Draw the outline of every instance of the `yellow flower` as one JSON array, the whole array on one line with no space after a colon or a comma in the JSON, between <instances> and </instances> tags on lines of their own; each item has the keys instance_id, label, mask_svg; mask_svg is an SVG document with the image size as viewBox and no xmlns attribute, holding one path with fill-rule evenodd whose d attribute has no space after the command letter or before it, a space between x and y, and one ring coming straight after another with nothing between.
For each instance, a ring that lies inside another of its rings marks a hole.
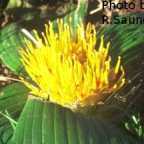
<instances>
[{"instance_id":1,"label":"yellow flower","mask_svg":"<svg viewBox=\"0 0 144 144\"><path fill-rule=\"evenodd\" d=\"M42 39L35 30L35 37L37 45L30 41L26 41L26 49L22 49L20 52L23 64L31 80L22 79L23 83L30 89L32 94L54 103L58 104L73 110L81 107L85 107L94 105L105 97L121 88L125 82L125 75L123 67L121 64L121 57L119 56L115 66L111 66L111 58L108 53L110 44L109 43L104 46L104 41L102 36L99 48L95 48L96 44L96 35L95 26L91 24L87 24L86 29L82 23L77 27L75 35L72 35L72 29L68 24L64 24L62 20L58 20L58 29L56 33L53 29L53 25L51 22L45 26L45 33L42 33Z\"/></svg>"}]
</instances>

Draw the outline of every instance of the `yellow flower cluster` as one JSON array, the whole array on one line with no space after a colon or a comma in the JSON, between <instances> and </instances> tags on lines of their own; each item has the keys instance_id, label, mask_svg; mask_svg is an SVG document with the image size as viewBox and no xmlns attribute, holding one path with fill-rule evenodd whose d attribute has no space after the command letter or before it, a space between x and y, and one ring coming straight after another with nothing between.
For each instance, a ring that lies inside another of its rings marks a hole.
<instances>
[{"instance_id":1,"label":"yellow flower cluster","mask_svg":"<svg viewBox=\"0 0 144 144\"><path fill-rule=\"evenodd\" d=\"M121 57L119 56L115 66L112 67L111 62L111 58L108 53L109 51L109 43L104 47L104 41L102 36L99 48L95 48L96 44L96 35L95 26L91 24L87 24L86 29L82 23L78 27L74 36L72 33L72 29L68 24L64 24L63 20L57 20L58 28L56 33L53 29L53 25L51 22L45 26L45 33L42 33L42 37L39 36L35 30L35 37L37 44L30 41L26 41L26 49L22 49L20 52L23 64L31 80L22 79L23 83L30 89L32 94L39 97L49 101L71 109L76 109L80 107L85 107L94 105L104 97L102 96L115 92L123 86L125 82L125 75L123 67L121 64Z\"/></svg>"}]
</instances>

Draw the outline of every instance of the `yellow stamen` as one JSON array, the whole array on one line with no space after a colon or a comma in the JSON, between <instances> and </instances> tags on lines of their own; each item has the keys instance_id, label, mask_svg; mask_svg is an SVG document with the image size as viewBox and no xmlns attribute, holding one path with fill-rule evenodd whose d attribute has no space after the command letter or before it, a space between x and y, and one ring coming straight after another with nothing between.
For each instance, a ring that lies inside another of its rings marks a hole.
<instances>
[{"instance_id":1,"label":"yellow stamen","mask_svg":"<svg viewBox=\"0 0 144 144\"><path fill-rule=\"evenodd\" d=\"M119 55L117 63L115 67L115 73L116 75L119 71L121 61L121 57Z\"/></svg>"},{"instance_id":2,"label":"yellow stamen","mask_svg":"<svg viewBox=\"0 0 144 144\"><path fill-rule=\"evenodd\" d=\"M113 68L111 64L111 58L108 54L110 44L108 43L105 48L103 36L101 39L100 47L97 49L95 49L96 43L96 33L94 25L88 24L85 29L84 25L81 23L77 28L76 34L72 36L72 29L68 24L64 24L63 20L58 20L58 32L54 32L53 25L50 21L49 26L45 24L45 33L42 33L42 38L39 37L35 30L35 40L38 42L35 46L32 41L27 41L26 45L26 49L22 49L20 53L21 55L23 64L25 68L31 79L31 81L22 78L23 83L29 88L34 95L58 104L71 109L75 109L79 107L91 106L97 104L103 97L106 93L107 95L118 90L124 85L125 81L125 75L124 70L121 64L121 57L119 57L115 67Z\"/></svg>"}]
</instances>

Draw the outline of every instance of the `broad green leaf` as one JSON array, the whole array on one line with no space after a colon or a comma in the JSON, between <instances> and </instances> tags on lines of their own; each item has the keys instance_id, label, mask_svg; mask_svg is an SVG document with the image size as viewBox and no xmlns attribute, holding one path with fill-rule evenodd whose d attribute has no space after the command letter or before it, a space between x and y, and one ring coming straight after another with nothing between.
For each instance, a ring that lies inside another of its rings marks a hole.
<instances>
[{"instance_id":1,"label":"broad green leaf","mask_svg":"<svg viewBox=\"0 0 144 144\"><path fill-rule=\"evenodd\" d=\"M16 119L17 119L19 115L22 110L27 98L28 89L20 83L14 83L0 89L0 112L4 114L5 114L5 111L7 111L11 117L11 118ZM10 121L1 114L0 115L0 142L2 141L3 143L7 141L7 139L12 135L13 129L12 131L12 126L10 125Z\"/></svg>"},{"instance_id":2,"label":"broad green leaf","mask_svg":"<svg viewBox=\"0 0 144 144\"><path fill-rule=\"evenodd\" d=\"M7 26L0 31L0 58L6 66L10 68L13 72L17 74L22 70L22 66L19 55L18 53L19 49L23 47L22 42L20 31L20 30L17 26L16 24L11 24Z\"/></svg>"},{"instance_id":3,"label":"broad green leaf","mask_svg":"<svg viewBox=\"0 0 144 144\"><path fill-rule=\"evenodd\" d=\"M89 117L90 116L79 114L81 113L75 113L69 110L57 105L48 102L33 98L29 98L27 102L20 117L12 138L10 144L138 144L139 142L126 132L114 126L113 124L107 123L102 120L97 119Z\"/></svg>"},{"instance_id":4,"label":"broad green leaf","mask_svg":"<svg viewBox=\"0 0 144 144\"><path fill-rule=\"evenodd\" d=\"M13 132L13 130L10 125L7 124L7 125L1 127L0 130L0 144L7 144L10 139L11 139Z\"/></svg>"},{"instance_id":5,"label":"broad green leaf","mask_svg":"<svg viewBox=\"0 0 144 144\"><path fill-rule=\"evenodd\" d=\"M110 24L112 25L108 25L103 28L100 34L104 34L105 36L106 41L110 41L111 43L112 48L110 49L112 54L112 56L116 58L118 55L122 55L123 59L123 62L127 65L131 64L140 56L144 54L144 50L143 46L144 40L143 41L144 33L143 25L139 24L118 24L120 25L114 24ZM136 14L134 15L138 15L140 14Z\"/></svg>"}]
</instances>

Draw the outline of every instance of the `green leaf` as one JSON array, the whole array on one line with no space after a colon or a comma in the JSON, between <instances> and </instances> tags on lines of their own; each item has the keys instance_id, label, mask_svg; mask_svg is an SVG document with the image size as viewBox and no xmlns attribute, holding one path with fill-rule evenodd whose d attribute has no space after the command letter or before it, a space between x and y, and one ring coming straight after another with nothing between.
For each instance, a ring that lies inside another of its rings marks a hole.
<instances>
[{"instance_id":1,"label":"green leaf","mask_svg":"<svg viewBox=\"0 0 144 144\"><path fill-rule=\"evenodd\" d=\"M14 83L12 84L0 89L0 111L1 113L5 113L6 110L13 119L17 119L19 115L23 108L27 98L28 89L20 83ZM0 142L3 141L3 143L7 141L7 139L11 136L13 131L11 126L9 120L2 115L0 113Z\"/></svg>"},{"instance_id":2,"label":"green leaf","mask_svg":"<svg viewBox=\"0 0 144 144\"><path fill-rule=\"evenodd\" d=\"M139 142L126 132L116 127L112 124L84 115L77 113L75 113L58 105L53 104L48 102L33 98L29 98L27 102L20 117L15 131L10 144L138 144Z\"/></svg>"},{"instance_id":3,"label":"green leaf","mask_svg":"<svg viewBox=\"0 0 144 144\"><path fill-rule=\"evenodd\" d=\"M114 24L112 24L110 25L105 26L99 34L104 34L105 36L106 41L110 41L111 43L112 48L110 49L113 56L115 59L118 55L122 55L123 59L123 61L126 66L131 64L140 56L144 54L143 46L144 40L143 41L144 33L143 25L139 24L118 24L120 25ZM132 14L135 15L141 15L139 14Z\"/></svg>"},{"instance_id":4,"label":"green leaf","mask_svg":"<svg viewBox=\"0 0 144 144\"><path fill-rule=\"evenodd\" d=\"M11 24L7 26L0 31L0 58L5 65L9 68L15 73L18 74L22 69L22 63L21 65L20 57L18 53L19 48L22 48L23 46L22 38L21 38L22 36L18 27L16 24Z\"/></svg>"}]
</instances>

